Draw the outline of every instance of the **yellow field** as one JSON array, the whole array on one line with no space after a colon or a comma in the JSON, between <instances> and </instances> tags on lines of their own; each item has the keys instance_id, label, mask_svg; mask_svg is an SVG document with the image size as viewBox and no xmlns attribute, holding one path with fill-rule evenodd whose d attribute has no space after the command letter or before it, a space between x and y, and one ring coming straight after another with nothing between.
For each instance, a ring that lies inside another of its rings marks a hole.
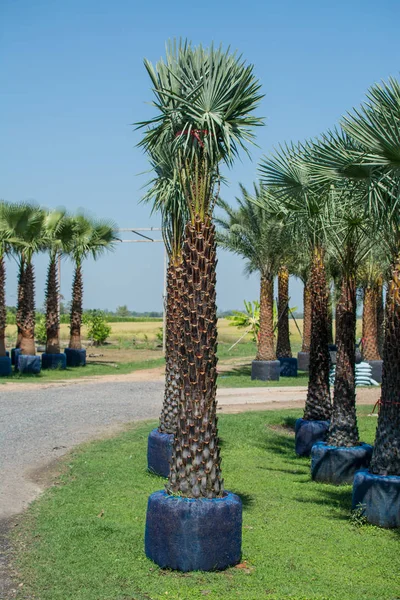
<instances>
[{"instance_id":1,"label":"yellow field","mask_svg":"<svg viewBox=\"0 0 400 600\"><path fill-rule=\"evenodd\" d=\"M162 332L162 322L158 321L150 321L148 322L124 322L110 323L112 330L110 337L107 341L116 344L129 342L134 340L139 343L157 341L157 334ZM234 343L244 334L245 330L231 326L229 319L220 319L218 322L218 329L219 339L221 342ZM301 338L293 320L291 318L290 323L291 342L295 346L301 345ZM16 336L16 325L8 325L6 329L6 334L11 344ZM69 334L69 325L62 324L60 330L62 344L67 341ZM361 320L357 321L357 337L361 337ZM82 336L85 341L87 338L87 331L85 325L82 328ZM303 319L297 319L298 328L302 331L303 323ZM242 341L251 341L251 335L247 334Z\"/></svg>"}]
</instances>

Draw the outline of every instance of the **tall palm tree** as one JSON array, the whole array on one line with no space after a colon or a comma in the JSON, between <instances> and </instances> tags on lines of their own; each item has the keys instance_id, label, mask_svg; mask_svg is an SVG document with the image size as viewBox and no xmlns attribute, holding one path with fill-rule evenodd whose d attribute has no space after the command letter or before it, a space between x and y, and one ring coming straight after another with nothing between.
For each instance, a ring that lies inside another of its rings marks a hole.
<instances>
[{"instance_id":1,"label":"tall palm tree","mask_svg":"<svg viewBox=\"0 0 400 600\"><path fill-rule=\"evenodd\" d=\"M220 246L240 256L246 260L246 272L250 274L256 272L260 274L260 324L256 360L263 361L276 360L276 355L274 341L273 309L274 305L274 277L278 274L286 246L283 236L284 230L281 223L262 207L264 190L255 184L253 194L249 193L244 186L241 186L242 197L237 199L238 208L232 208L227 202L220 200L219 205L225 213L214 220L220 228L217 234L217 241Z\"/></svg>"},{"instance_id":2,"label":"tall palm tree","mask_svg":"<svg viewBox=\"0 0 400 600\"><path fill-rule=\"evenodd\" d=\"M310 281L312 320L308 393L304 413L304 420L329 420L331 410L329 387L329 364L327 320L328 312L328 300L325 261L325 236L323 226L327 205L327 198L313 183L309 166L306 159L307 155L305 146L284 146L270 158L264 157L260 163L259 170L262 182L267 185L272 199L271 206L275 201L275 212L283 218L296 241L296 245L303 245L308 248L310 268Z\"/></svg>"},{"instance_id":3,"label":"tall palm tree","mask_svg":"<svg viewBox=\"0 0 400 600\"><path fill-rule=\"evenodd\" d=\"M5 334L6 324L6 312L5 285L6 280L5 257L11 253L15 241L14 218L14 210L19 205L14 205L1 201L0 204L0 357L6 356Z\"/></svg>"},{"instance_id":4,"label":"tall palm tree","mask_svg":"<svg viewBox=\"0 0 400 600\"><path fill-rule=\"evenodd\" d=\"M292 354L290 341L289 318L289 270L287 265L287 261L284 261L279 268L278 273L278 301L277 305L278 309L278 322L277 326L278 332L276 353L278 358L292 357Z\"/></svg>"},{"instance_id":5,"label":"tall palm tree","mask_svg":"<svg viewBox=\"0 0 400 600\"><path fill-rule=\"evenodd\" d=\"M25 355L36 355L34 334L35 330L35 283L34 268L32 260L34 254L43 250L45 246L44 222L46 217L46 210L31 204L15 205L9 216L10 220L10 226L14 229L15 238L13 249L19 264L19 279L17 321L18 332L17 347L21 348L21 353Z\"/></svg>"},{"instance_id":6,"label":"tall palm tree","mask_svg":"<svg viewBox=\"0 0 400 600\"><path fill-rule=\"evenodd\" d=\"M62 255L71 251L71 246L74 229L74 221L66 215L65 210L52 210L46 215L44 226L46 241L46 245L49 255L49 263L47 275L46 292L46 353L51 354L56 354L60 353L60 345L59 330L60 322L58 306L59 294L59 284L57 270L57 261Z\"/></svg>"},{"instance_id":7,"label":"tall palm tree","mask_svg":"<svg viewBox=\"0 0 400 600\"><path fill-rule=\"evenodd\" d=\"M378 230L390 256L391 264L391 276L387 291L386 314L386 327L383 353L382 394L374 450L370 467L371 472L378 475L400 475L400 405L399 400L400 378L400 231L399 193L400 187L400 81L391 78L387 83L372 86L367 95L367 102L343 119L343 129L362 147L355 157L356 162L370 171L367 199L367 209L378 223Z\"/></svg>"},{"instance_id":8,"label":"tall palm tree","mask_svg":"<svg viewBox=\"0 0 400 600\"><path fill-rule=\"evenodd\" d=\"M164 399L159 422L159 429L160 433L175 434L178 416L178 408L181 391L181 376L179 360L179 351L181 343L181 324L182 318L181 301L183 277L183 263L182 250L185 226L189 216L179 177L173 157L167 147L158 149L151 157L151 163L155 174L142 201L153 203L152 212L156 211L161 213L163 238L168 256L166 309L166 363Z\"/></svg>"},{"instance_id":9,"label":"tall palm tree","mask_svg":"<svg viewBox=\"0 0 400 600\"><path fill-rule=\"evenodd\" d=\"M141 144L150 153L161 146L168 147L175 157L189 216L183 245L182 344L180 356L183 386L169 482L170 491L194 498L220 496L223 492L217 431L216 402L217 327L215 286L216 278L216 250L213 211L219 188L219 166L222 161L230 167L241 149L253 140L252 127L262 124L262 120L252 115L261 97L260 86L253 73L253 66L247 66L240 57L212 46L208 49L184 43L167 45L166 61L160 60L154 68L149 62L145 62L156 98L154 105L158 111L156 117L138 125L147 128Z\"/></svg>"},{"instance_id":10,"label":"tall palm tree","mask_svg":"<svg viewBox=\"0 0 400 600\"><path fill-rule=\"evenodd\" d=\"M79 214L73 217L72 230L72 235L70 255L74 263L75 267L72 289L72 296L70 316L70 333L69 348L76 350L82 349L81 337L83 289L82 270L83 261L90 256L96 260L102 253L113 248L117 239L116 230L114 224L109 221L96 221L82 214Z\"/></svg>"}]
</instances>

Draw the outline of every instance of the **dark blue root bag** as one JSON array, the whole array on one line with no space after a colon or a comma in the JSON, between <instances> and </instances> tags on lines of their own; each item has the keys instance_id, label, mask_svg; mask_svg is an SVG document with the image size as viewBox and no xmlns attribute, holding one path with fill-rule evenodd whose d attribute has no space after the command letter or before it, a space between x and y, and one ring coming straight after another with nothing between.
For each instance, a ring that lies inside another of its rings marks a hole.
<instances>
[{"instance_id":1,"label":"dark blue root bag","mask_svg":"<svg viewBox=\"0 0 400 600\"><path fill-rule=\"evenodd\" d=\"M1 356L0 359L0 376L8 376L10 375L12 370L11 359L7 356Z\"/></svg>"},{"instance_id":2,"label":"dark blue root bag","mask_svg":"<svg viewBox=\"0 0 400 600\"><path fill-rule=\"evenodd\" d=\"M368 522L377 526L385 528L400 528L400 476L384 476L372 474L367 470L360 470L355 474L353 484L352 509L361 508Z\"/></svg>"},{"instance_id":3,"label":"dark blue root bag","mask_svg":"<svg viewBox=\"0 0 400 600\"><path fill-rule=\"evenodd\" d=\"M318 442L312 447L311 454L311 476L314 481L336 485L349 484L353 483L354 476L356 471L367 468L371 460L373 448L371 445L363 443L359 445L351 447L338 447L329 445L324 442Z\"/></svg>"},{"instance_id":4,"label":"dark blue root bag","mask_svg":"<svg viewBox=\"0 0 400 600\"><path fill-rule=\"evenodd\" d=\"M12 365L17 367L17 358L20 354L21 352L20 348L12 348L11 351L11 361Z\"/></svg>"},{"instance_id":5,"label":"dark blue root bag","mask_svg":"<svg viewBox=\"0 0 400 600\"><path fill-rule=\"evenodd\" d=\"M157 491L150 496L148 502L145 536L145 555L162 568L168 568L185 572L192 571L206 571L221 570L240 562L241 554L242 522L242 503L238 496L229 492L222 498L210 499L193 499L169 495L164 491Z\"/></svg>"},{"instance_id":6,"label":"dark blue root bag","mask_svg":"<svg viewBox=\"0 0 400 600\"><path fill-rule=\"evenodd\" d=\"M297 455L306 457L310 456L312 447L315 443L325 440L328 432L330 421L310 420L306 420L301 418L296 420L295 429L295 451Z\"/></svg>"},{"instance_id":7,"label":"dark blue root bag","mask_svg":"<svg viewBox=\"0 0 400 600\"><path fill-rule=\"evenodd\" d=\"M79 367L86 366L86 349L76 349L66 348L64 352L66 356L66 363L68 367Z\"/></svg>"},{"instance_id":8,"label":"dark blue root bag","mask_svg":"<svg viewBox=\"0 0 400 600\"><path fill-rule=\"evenodd\" d=\"M159 432L158 429L153 429L148 436L148 448L147 452L148 470L157 475L168 478L170 470L170 461L172 457L172 451L173 447L174 435Z\"/></svg>"},{"instance_id":9,"label":"dark blue root bag","mask_svg":"<svg viewBox=\"0 0 400 600\"><path fill-rule=\"evenodd\" d=\"M42 369L66 369L66 357L65 353L53 353L55 354L47 353L42 353Z\"/></svg>"},{"instance_id":10,"label":"dark blue root bag","mask_svg":"<svg viewBox=\"0 0 400 600\"><path fill-rule=\"evenodd\" d=\"M251 380L272 381L278 381L280 376L280 372L281 366L279 360L269 361L263 361L254 360L252 363Z\"/></svg>"},{"instance_id":11,"label":"dark blue root bag","mask_svg":"<svg viewBox=\"0 0 400 600\"><path fill-rule=\"evenodd\" d=\"M297 377L298 363L297 359L288 357L280 357L278 359L280 363L280 377Z\"/></svg>"},{"instance_id":12,"label":"dark blue root bag","mask_svg":"<svg viewBox=\"0 0 400 600\"><path fill-rule=\"evenodd\" d=\"M17 363L16 367L20 373L38 374L41 370L41 357L38 355L27 355L19 354L18 356Z\"/></svg>"}]
</instances>

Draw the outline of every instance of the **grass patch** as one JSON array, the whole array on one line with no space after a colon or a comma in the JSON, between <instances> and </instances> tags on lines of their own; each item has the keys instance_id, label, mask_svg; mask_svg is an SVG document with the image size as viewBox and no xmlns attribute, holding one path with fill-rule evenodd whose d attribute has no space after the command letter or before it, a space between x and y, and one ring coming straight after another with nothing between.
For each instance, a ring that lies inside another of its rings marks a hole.
<instances>
[{"instance_id":1,"label":"grass patch","mask_svg":"<svg viewBox=\"0 0 400 600\"><path fill-rule=\"evenodd\" d=\"M162 366L166 363L163 357L153 359L123 363L105 362L89 362L85 367L81 367L61 369L49 369L43 370L38 374L22 374L13 370L10 376L0 378L0 384L4 384L9 381L26 383L28 381L42 383L48 381L52 381L74 379L84 378L92 376L124 374L130 373L137 370L154 368Z\"/></svg>"},{"instance_id":2,"label":"grass patch","mask_svg":"<svg viewBox=\"0 0 400 600\"><path fill-rule=\"evenodd\" d=\"M263 598L274 600L393 600L399 596L398 574L400 569L399 533L352 522L350 518L351 486L336 487L312 483L309 474L309 460L294 456L293 424L300 411L286 410L220 416L225 487L239 494L244 502L243 557L247 568L232 568L224 572L183 574L160 569L145 557L143 549L144 524L148 494L163 487L164 480L146 473L147 436L154 423L140 423L119 437L85 445L67 457L59 482L32 505L13 532L17 550L17 565L24 587L19 592L19 598L35 597L45 600L200 600L207 598L214 600L257 600ZM376 419L366 417L370 407L360 407L360 428L364 441L373 441Z\"/></svg>"},{"instance_id":3,"label":"grass patch","mask_svg":"<svg viewBox=\"0 0 400 600\"><path fill-rule=\"evenodd\" d=\"M308 386L309 373L298 371L298 377L280 377L279 381L267 381L251 380L251 364L249 365L241 365L233 368L229 371L223 371L218 376L218 387L223 388L236 388L259 387L273 387L296 386Z\"/></svg>"}]
</instances>

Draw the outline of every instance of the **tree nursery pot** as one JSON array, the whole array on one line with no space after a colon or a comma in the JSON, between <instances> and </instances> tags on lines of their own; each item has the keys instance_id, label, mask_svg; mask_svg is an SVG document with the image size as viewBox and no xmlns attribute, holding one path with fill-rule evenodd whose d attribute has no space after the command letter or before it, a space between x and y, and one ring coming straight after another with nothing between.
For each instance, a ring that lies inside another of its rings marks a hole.
<instances>
[{"instance_id":1,"label":"tree nursery pot","mask_svg":"<svg viewBox=\"0 0 400 600\"><path fill-rule=\"evenodd\" d=\"M279 357L278 359L280 363L280 377L297 377L298 363L297 358L285 357Z\"/></svg>"},{"instance_id":2,"label":"tree nursery pot","mask_svg":"<svg viewBox=\"0 0 400 600\"><path fill-rule=\"evenodd\" d=\"M168 568L185 572L198 570L203 571L221 570L240 562L241 554L242 524L242 503L238 495L228 492L221 498L209 499L194 499L170 495L165 491L157 491L150 496L148 502L145 536L145 555L162 568Z\"/></svg>"},{"instance_id":3,"label":"tree nursery pot","mask_svg":"<svg viewBox=\"0 0 400 600\"><path fill-rule=\"evenodd\" d=\"M329 427L331 421L311 420L306 420L301 418L296 420L295 427L295 451L297 455L306 457L310 456L312 447L314 444L320 441L325 441Z\"/></svg>"},{"instance_id":4,"label":"tree nursery pot","mask_svg":"<svg viewBox=\"0 0 400 600\"><path fill-rule=\"evenodd\" d=\"M168 478L170 470L170 463L172 455L174 436L173 434L162 433L156 428L151 431L148 437L147 462L149 471L157 475Z\"/></svg>"},{"instance_id":5,"label":"tree nursery pot","mask_svg":"<svg viewBox=\"0 0 400 600\"><path fill-rule=\"evenodd\" d=\"M66 356L66 363L68 367L81 367L86 366L86 349L77 349L65 348L64 352Z\"/></svg>"},{"instance_id":6,"label":"tree nursery pot","mask_svg":"<svg viewBox=\"0 0 400 600\"><path fill-rule=\"evenodd\" d=\"M9 356L1 356L0 359L0 376L8 376L11 374L12 370L11 360Z\"/></svg>"},{"instance_id":7,"label":"tree nursery pot","mask_svg":"<svg viewBox=\"0 0 400 600\"><path fill-rule=\"evenodd\" d=\"M368 363L371 367L372 371L371 370L371 375L372 379L376 381L378 383L382 383L382 370L383 360L370 360L372 361L368 361Z\"/></svg>"},{"instance_id":8,"label":"tree nursery pot","mask_svg":"<svg viewBox=\"0 0 400 600\"><path fill-rule=\"evenodd\" d=\"M21 373L38 374L41 370L41 357L38 355L27 355L19 354L17 360L16 369Z\"/></svg>"},{"instance_id":9,"label":"tree nursery pot","mask_svg":"<svg viewBox=\"0 0 400 600\"><path fill-rule=\"evenodd\" d=\"M352 509L361 508L368 522L377 526L385 528L400 528L400 476L385 476L373 474L367 470L360 470L354 475L352 502Z\"/></svg>"},{"instance_id":10,"label":"tree nursery pot","mask_svg":"<svg viewBox=\"0 0 400 600\"><path fill-rule=\"evenodd\" d=\"M252 363L251 380L274 381L278 381L280 376L280 371L281 365L279 360L269 361L261 361L254 360Z\"/></svg>"},{"instance_id":11,"label":"tree nursery pot","mask_svg":"<svg viewBox=\"0 0 400 600\"><path fill-rule=\"evenodd\" d=\"M309 370L310 353L308 352L298 352L298 356L297 354L298 360L298 370L308 372Z\"/></svg>"},{"instance_id":12,"label":"tree nursery pot","mask_svg":"<svg viewBox=\"0 0 400 600\"><path fill-rule=\"evenodd\" d=\"M18 356L21 352L20 348L12 348L11 351L11 362L13 366L17 367L17 358Z\"/></svg>"},{"instance_id":13,"label":"tree nursery pot","mask_svg":"<svg viewBox=\"0 0 400 600\"><path fill-rule=\"evenodd\" d=\"M65 353L53 353L55 354L47 353L42 353L42 369L59 369L63 370L67 368L66 367L67 358Z\"/></svg>"},{"instance_id":14,"label":"tree nursery pot","mask_svg":"<svg viewBox=\"0 0 400 600\"><path fill-rule=\"evenodd\" d=\"M329 445L325 442L318 442L312 446L311 455L311 476L313 481L335 485L352 484L356 471L361 469L368 468L371 460L373 449L371 445L363 443L356 446L348 447L340 447Z\"/></svg>"}]
</instances>

